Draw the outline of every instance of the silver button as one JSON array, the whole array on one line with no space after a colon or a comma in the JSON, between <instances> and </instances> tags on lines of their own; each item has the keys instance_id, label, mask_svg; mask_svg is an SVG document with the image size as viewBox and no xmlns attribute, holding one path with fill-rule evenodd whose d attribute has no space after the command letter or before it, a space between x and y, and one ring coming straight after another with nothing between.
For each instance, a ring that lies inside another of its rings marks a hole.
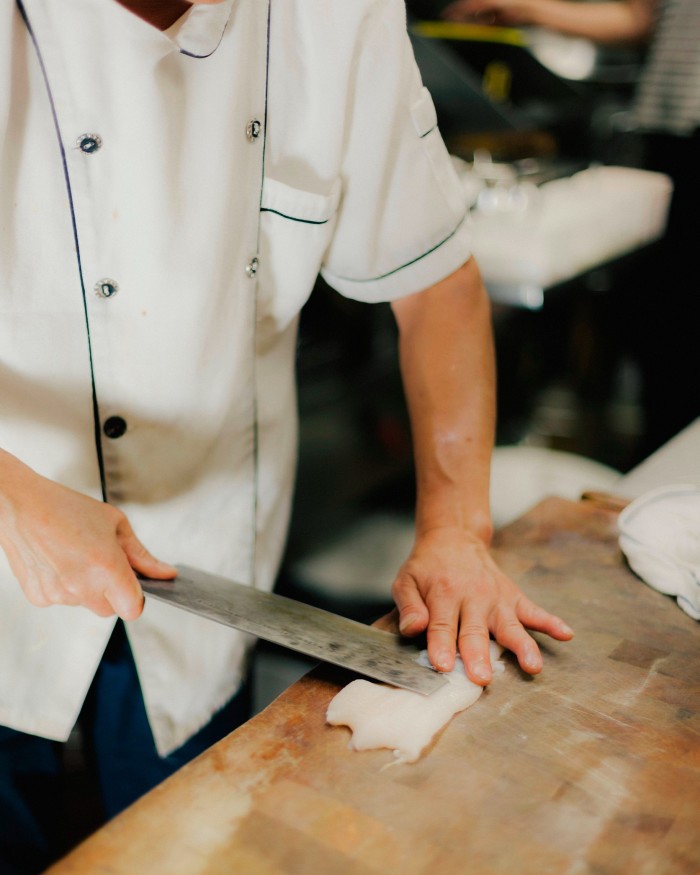
<instances>
[{"instance_id":1,"label":"silver button","mask_svg":"<svg viewBox=\"0 0 700 875\"><path fill-rule=\"evenodd\" d=\"M97 151L101 148L103 142L101 137L97 134L91 133L84 133L77 139L77 145L85 154L91 154Z\"/></svg>"},{"instance_id":2,"label":"silver button","mask_svg":"<svg viewBox=\"0 0 700 875\"><path fill-rule=\"evenodd\" d=\"M262 123L257 119L253 119L248 122L246 129L246 136L249 141L252 142L259 137L262 130Z\"/></svg>"},{"instance_id":3,"label":"silver button","mask_svg":"<svg viewBox=\"0 0 700 875\"><path fill-rule=\"evenodd\" d=\"M245 271L248 277L251 278L255 277L257 273L259 265L259 261L257 257L255 257L246 265Z\"/></svg>"},{"instance_id":4,"label":"silver button","mask_svg":"<svg viewBox=\"0 0 700 875\"><path fill-rule=\"evenodd\" d=\"M105 298L109 298L117 294L119 290L119 285L113 280L108 278L104 278L95 283L94 290L97 295Z\"/></svg>"}]
</instances>

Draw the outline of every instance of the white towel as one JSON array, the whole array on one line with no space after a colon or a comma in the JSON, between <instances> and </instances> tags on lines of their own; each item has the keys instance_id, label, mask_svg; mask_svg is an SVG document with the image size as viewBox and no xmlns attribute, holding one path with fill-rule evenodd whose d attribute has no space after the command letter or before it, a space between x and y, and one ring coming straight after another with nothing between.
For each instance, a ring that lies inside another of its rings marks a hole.
<instances>
[{"instance_id":1,"label":"white towel","mask_svg":"<svg viewBox=\"0 0 700 875\"><path fill-rule=\"evenodd\" d=\"M670 485L650 490L631 502L619 515L620 546L631 568L645 582L662 593L676 597L679 607L696 620L700 620L700 488L694 485Z\"/></svg>"}]
</instances>

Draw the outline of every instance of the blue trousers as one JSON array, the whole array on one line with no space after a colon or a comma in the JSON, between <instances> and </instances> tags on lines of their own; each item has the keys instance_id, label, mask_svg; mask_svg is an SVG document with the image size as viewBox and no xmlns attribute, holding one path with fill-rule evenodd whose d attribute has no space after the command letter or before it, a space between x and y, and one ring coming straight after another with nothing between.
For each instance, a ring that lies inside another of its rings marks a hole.
<instances>
[{"instance_id":1,"label":"blue trousers","mask_svg":"<svg viewBox=\"0 0 700 875\"><path fill-rule=\"evenodd\" d=\"M96 674L79 719L91 784L85 785L84 792L91 795L100 810L91 811L89 827L83 822L83 833L91 831L119 812L245 721L251 716L251 683L247 684L204 728L180 748L165 758L158 756L148 722L135 666L121 620L117 626ZM65 745L0 726L0 875L32 875L40 872L65 853L81 838L80 826L71 822L78 808L85 809L85 803L71 805L71 792L75 803L76 787L69 789L65 779Z\"/></svg>"}]
</instances>

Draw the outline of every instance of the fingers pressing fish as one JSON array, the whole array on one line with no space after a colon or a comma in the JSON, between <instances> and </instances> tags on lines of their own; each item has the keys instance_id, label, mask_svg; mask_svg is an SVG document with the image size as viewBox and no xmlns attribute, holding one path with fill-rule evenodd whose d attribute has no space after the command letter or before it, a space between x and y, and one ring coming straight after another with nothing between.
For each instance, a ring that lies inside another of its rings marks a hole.
<instances>
[{"instance_id":1,"label":"fingers pressing fish","mask_svg":"<svg viewBox=\"0 0 700 875\"><path fill-rule=\"evenodd\" d=\"M461 659L457 658L454 669L445 675L449 683L429 696L361 679L354 680L341 690L330 703L326 715L327 722L333 726L343 725L351 728L350 748L357 750L387 748L393 750L397 762L411 763L416 761L435 735L455 714L475 704L484 689L467 678ZM495 670L503 672L504 666L500 658L503 650L496 642L490 641L490 657ZM421 658L427 666L427 651L422 651Z\"/></svg>"}]
</instances>

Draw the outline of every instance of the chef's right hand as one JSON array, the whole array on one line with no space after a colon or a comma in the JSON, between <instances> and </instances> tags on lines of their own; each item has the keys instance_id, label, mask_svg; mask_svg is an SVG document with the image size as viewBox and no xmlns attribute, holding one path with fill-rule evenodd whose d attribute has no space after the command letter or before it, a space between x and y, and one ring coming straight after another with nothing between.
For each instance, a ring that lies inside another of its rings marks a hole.
<instances>
[{"instance_id":1,"label":"chef's right hand","mask_svg":"<svg viewBox=\"0 0 700 875\"><path fill-rule=\"evenodd\" d=\"M125 620L137 619L143 609L143 594L135 572L157 579L172 579L177 573L175 568L154 558L136 537L125 515L115 507L89 497L42 477L11 455L0 451L0 544L27 599L36 606L63 605L80 605L103 617L115 614Z\"/></svg>"}]
</instances>

